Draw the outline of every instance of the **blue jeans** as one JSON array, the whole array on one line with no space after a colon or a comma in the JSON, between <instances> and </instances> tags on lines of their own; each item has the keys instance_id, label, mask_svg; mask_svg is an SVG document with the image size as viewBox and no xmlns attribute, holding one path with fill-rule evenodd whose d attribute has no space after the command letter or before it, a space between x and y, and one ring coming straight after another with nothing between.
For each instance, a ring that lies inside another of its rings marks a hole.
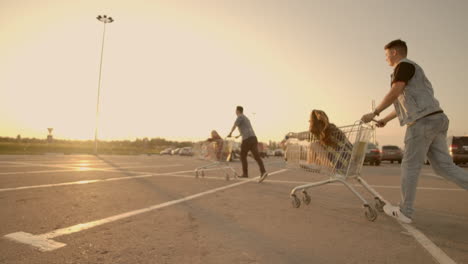
<instances>
[{"instance_id":1,"label":"blue jeans","mask_svg":"<svg viewBox=\"0 0 468 264\"><path fill-rule=\"evenodd\" d=\"M415 199L418 180L421 169L427 156L435 173L455 183L462 188L468 191L468 172L454 164L451 156L449 155L447 143L447 132L449 124L449 120L445 114L441 113L423 118L408 126L406 131L404 156L402 162L401 187L401 198L400 209L403 214L411 218L414 211L413 206Z\"/></svg>"}]
</instances>

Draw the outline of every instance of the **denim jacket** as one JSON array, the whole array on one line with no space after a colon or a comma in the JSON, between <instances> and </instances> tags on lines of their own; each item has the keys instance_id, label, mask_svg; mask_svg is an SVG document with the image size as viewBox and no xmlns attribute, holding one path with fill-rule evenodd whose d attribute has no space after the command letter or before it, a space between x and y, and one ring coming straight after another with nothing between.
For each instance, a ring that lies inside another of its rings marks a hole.
<instances>
[{"instance_id":1,"label":"denim jacket","mask_svg":"<svg viewBox=\"0 0 468 264\"><path fill-rule=\"evenodd\" d=\"M399 61L410 63L415 66L415 74L407 83L402 93L394 103L394 106L401 125L402 126L410 124L427 115L442 110L437 99L434 96L432 85L425 75L424 71L419 65L412 61L406 58ZM393 79L393 73L392 75L392 81Z\"/></svg>"}]
</instances>

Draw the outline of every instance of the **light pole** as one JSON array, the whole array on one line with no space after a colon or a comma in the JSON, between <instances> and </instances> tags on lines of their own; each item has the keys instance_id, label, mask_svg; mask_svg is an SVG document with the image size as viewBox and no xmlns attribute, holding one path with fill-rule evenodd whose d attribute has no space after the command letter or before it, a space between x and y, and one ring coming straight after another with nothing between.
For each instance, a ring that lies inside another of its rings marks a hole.
<instances>
[{"instance_id":1,"label":"light pole","mask_svg":"<svg viewBox=\"0 0 468 264\"><path fill-rule=\"evenodd\" d=\"M104 45L105 35L106 25L107 23L111 23L114 21L112 17L108 17L105 15L102 16L100 15L96 17L99 21L103 23L103 32L102 43L101 54L99 71L98 88L97 99L96 116L95 135L94 154L97 155L98 153L98 131L99 111L100 95L101 79L102 67L103 57Z\"/></svg>"},{"instance_id":2,"label":"light pole","mask_svg":"<svg viewBox=\"0 0 468 264\"><path fill-rule=\"evenodd\" d=\"M374 127L372 135L372 140L375 145L377 145L377 140L376 138L377 136L375 127ZM372 100L372 111L375 111L376 106L375 104L375 100Z\"/></svg>"}]
</instances>

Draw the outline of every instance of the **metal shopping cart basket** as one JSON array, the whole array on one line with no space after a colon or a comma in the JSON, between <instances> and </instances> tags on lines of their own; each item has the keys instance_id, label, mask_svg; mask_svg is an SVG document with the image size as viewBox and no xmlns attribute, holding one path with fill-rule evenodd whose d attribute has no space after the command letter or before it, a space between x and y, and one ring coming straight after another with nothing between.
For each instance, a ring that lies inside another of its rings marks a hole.
<instances>
[{"instance_id":1,"label":"metal shopping cart basket","mask_svg":"<svg viewBox=\"0 0 468 264\"><path fill-rule=\"evenodd\" d=\"M373 126L364 124L359 121L352 125L339 128L329 136L332 144L326 144L322 141L314 137L310 132L290 133L289 138L286 143L286 153L287 167L299 169L312 173L317 173L322 175L329 176L327 180L320 181L298 186L292 189L290 195L292 199L292 205L296 208L300 207L301 201L297 196L297 192L302 192L302 202L307 205L311 203L311 198L307 192L308 189L314 187L332 183L341 183L345 186L356 196L362 201L365 211L366 218L370 221L374 221L377 217L377 213L361 194L360 195L349 182L351 179L355 180L374 196L375 202L375 207L379 212L383 212L384 200L360 175L364 160L368 143L374 128Z\"/></svg>"},{"instance_id":2,"label":"metal shopping cart basket","mask_svg":"<svg viewBox=\"0 0 468 264\"><path fill-rule=\"evenodd\" d=\"M238 176L237 172L228 164L232 160L234 141L230 140L217 140L215 141L206 141L195 143L193 150L195 158L208 161L212 163L196 168L195 171L195 177L197 178L200 176L204 177L207 170L212 169L221 169L224 171L226 180L230 180L231 177L237 178Z\"/></svg>"}]
</instances>

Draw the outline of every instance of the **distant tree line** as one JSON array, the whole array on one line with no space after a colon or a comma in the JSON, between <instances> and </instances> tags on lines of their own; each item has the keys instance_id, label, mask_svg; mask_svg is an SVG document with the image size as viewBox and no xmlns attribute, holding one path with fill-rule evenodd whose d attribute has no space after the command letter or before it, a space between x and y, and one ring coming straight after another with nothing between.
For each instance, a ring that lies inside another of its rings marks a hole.
<instances>
[{"instance_id":1,"label":"distant tree line","mask_svg":"<svg viewBox=\"0 0 468 264\"><path fill-rule=\"evenodd\" d=\"M110 146L123 147L146 147L150 148L163 147L178 147L178 148L191 146L194 142L186 141L173 141L162 138L151 138L153 139L145 138L138 138L132 141L130 140L99 140L99 144ZM19 136L15 138L7 137L0 137L0 142L20 143L43 144L49 144L48 139L28 138L22 138ZM95 140L74 140L58 139L54 139L52 144L87 145L93 145Z\"/></svg>"},{"instance_id":2,"label":"distant tree line","mask_svg":"<svg viewBox=\"0 0 468 264\"><path fill-rule=\"evenodd\" d=\"M94 153L94 140L74 140L54 139L22 138L19 134L16 138L8 137L0 137L0 154L29 154L52 153L79 154ZM98 146L100 154L157 154L162 150L168 148L180 148L193 146L193 142L187 141L173 141L162 138L138 138L134 140L100 140ZM278 142L269 141L267 146L271 151L281 147Z\"/></svg>"}]
</instances>

